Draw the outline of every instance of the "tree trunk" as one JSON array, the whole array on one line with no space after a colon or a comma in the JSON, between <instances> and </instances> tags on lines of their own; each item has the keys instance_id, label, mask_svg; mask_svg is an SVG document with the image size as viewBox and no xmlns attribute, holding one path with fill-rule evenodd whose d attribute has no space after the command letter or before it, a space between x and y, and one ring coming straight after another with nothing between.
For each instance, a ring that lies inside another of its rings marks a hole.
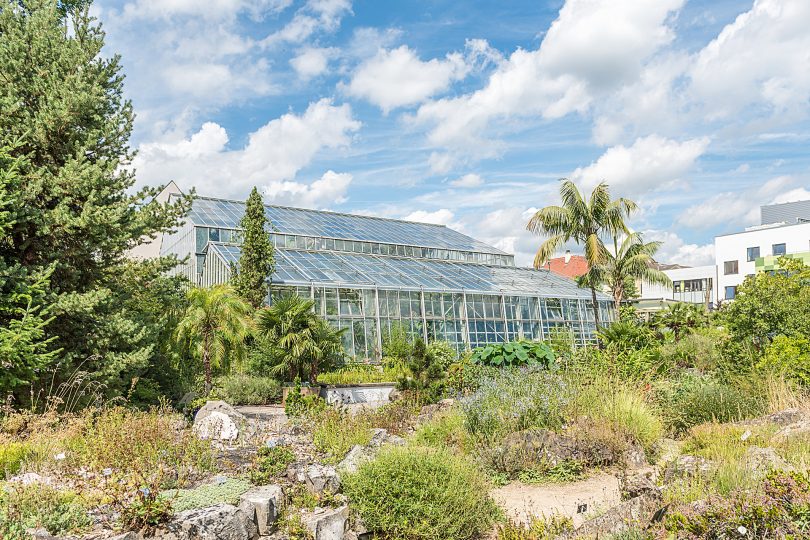
<instances>
[{"instance_id":1,"label":"tree trunk","mask_svg":"<svg viewBox=\"0 0 810 540\"><path fill-rule=\"evenodd\" d=\"M599 307L596 293L596 289L592 284L591 288L592 298L592 302L594 310L595 321L596 331L598 333L601 327L600 320ZM597 344L601 349L601 339L600 341L597 334Z\"/></svg>"},{"instance_id":2,"label":"tree trunk","mask_svg":"<svg viewBox=\"0 0 810 540\"><path fill-rule=\"evenodd\" d=\"M212 387L210 352L210 336L206 333L204 337L202 356L205 378L205 393L207 397L210 394Z\"/></svg>"}]
</instances>

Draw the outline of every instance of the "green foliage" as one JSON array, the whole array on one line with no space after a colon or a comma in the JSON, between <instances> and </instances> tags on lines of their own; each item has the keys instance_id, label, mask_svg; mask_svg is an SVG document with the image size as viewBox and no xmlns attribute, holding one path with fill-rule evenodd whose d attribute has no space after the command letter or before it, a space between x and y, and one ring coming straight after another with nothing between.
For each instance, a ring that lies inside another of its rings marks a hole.
<instances>
[{"instance_id":1,"label":"green foliage","mask_svg":"<svg viewBox=\"0 0 810 540\"><path fill-rule=\"evenodd\" d=\"M172 500L164 498L155 487L142 486L136 492L134 497L121 506L120 519L122 525L126 528L133 530L148 530L168 521L174 513Z\"/></svg>"},{"instance_id":2,"label":"green foliage","mask_svg":"<svg viewBox=\"0 0 810 540\"><path fill-rule=\"evenodd\" d=\"M371 429L372 425L367 415L355 415L330 408L324 411L313 420L315 424L312 431L313 443L316 449L326 455L324 462L333 464L340 462L351 448L356 445L364 446L370 442L372 436Z\"/></svg>"},{"instance_id":3,"label":"green foliage","mask_svg":"<svg viewBox=\"0 0 810 540\"><path fill-rule=\"evenodd\" d=\"M340 363L344 355L341 337L344 330L334 330L328 322L316 315L313 309L314 302L292 295L288 295L274 300L273 304L259 311L256 318L259 352L254 361L254 369L268 371L276 377L287 377L289 381L298 378L314 383L320 373Z\"/></svg>"},{"instance_id":4,"label":"green foliage","mask_svg":"<svg viewBox=\"0 0 810 540\"><path fill-rule=\"evenodd\" d=\"M430 353L422 340L418 337L415 341L407 361L407 374L399 379L398 386L400 390L413 392L419 395L422 400L429 402L434 402L438 400L444 390L446 373L441 363L442 358L437 359Z\"/></svg>"},{"instance_id":5,"label":"green foliage","mask_svg":"<svg viewBox=\"0 0 810 540\"><path fill-rule=\"evenodd\" d=\"M263 446L257 452L257 456L250 474L251 482L257 485L261 485L268 484L274 478L283 475L288 465L296 460L295 454L289 448L282 446L267 447Z\"/></svg>"},{"instance_id":6,"label":"green foliage","mask_svg":"<svg viewBox=\"0 0 810 540\"><path fill-rule=\"evenodd\" d=\"M251 483L243 479L235 478L223 478L215 483L205 484L192 489L169 490L161 493L162 498L171 502L173 511L178 512L210 506L221 503L238 505L240 496L251 488Z\"/></svg>"},{"instance_id":7,"label":"green foliage","mask_svg":"<svg viewBox=\"0 0 810 540\"><path fill-rule=\"evenodd\" d=\"M530 468L522 470L517 474L517 478L523 483L528 484L559 483L567 483L579 480L583 478L585 467L579 460L565 460L553 465L540 468Z\"/></svg>"},{"instance_id":8,"label":"green foliage","mask_svg":"<svg viewBox=\"0 0 810 540\"><path fill-rule=\"evenodd\" d=\"M275 268L274 249L269 237L268 225L264 209L264 204L255 186L251 192L246 202L245 214L241 222L242 235L241 252L238 268L234 268L232 280L237 293L256 309L265 303L270 291L270 279Z\"/></svg>"},{"instance_id":9,"label":"green foliage","mask_svg":"<svg viewBox=\"0 0 810 540\"><path fill-rule=\"evenodd\" d=\"M10 379L35 383L35 392L52 374L38 368L57 364L40 355L59 350L56 384L68 379L79 367L106 387L109 394L120 394L163 353L154 343L161 330L152 311L143 312L140 297L157 294L146 276L151 265L173 266L177 261L135 262L125 260L128 250L159 232L171 230L188 209L190 198L183 197L165 205L154 200L160 186L133 190L132 152L128 145L133 119L132 104L125 99L119 56L101 52L105 38L98 22L89 15L89 2L30 1L5 3L0 15L0 148L5 148L0 163L0 201L3 240L0 244L0 307L0 319L0 326L17 334L20 355L29 349L25 367L14 357L15 366L24 368ZM18 401L27 401L19 383L12 389ZM28 312L26 323L7 326L24 312ZM33 283L40 290L25 292ZM33 302L22 301L29 293Z\"/></svg>"},{"instance_id":10,"label":"green foliage","mask_svg":"<svg viewBox=\"0 0 810 540\"><path fill-rule=\"evenodd\" d=\"M613 346L622 351L625 351L642 348L648 346L655 341L655 334L649 327L634 320L620 320L600 329L599 334L602 343L607 346Z\"/></svg>"},{"instance_id":11,"label":"green foliage","mask_svg":"<svg viewBox=\"0 0 810 540\"><path fill-rule=\"evenodd\" d=\"M488 487L484 478L471 463L445 450L414 447L389 447L382 450L375 461L364 463L356 474L348 475L344 480L344 491L369 530L376 531L385 537L407 540L462 540L476 538L489 529L499 513L495 504L487 495Z\"/></svg>"},{"instance_id":12,"label":"green foliage","mask_svg":"<svg viewBox=\"0 0 810 540\"><path fill-rule=\"evenodd\" d=\"M399 322L394 322L384 334L382 338L382 347L383 357L398 359L404 361L410 356L412 348L412 344L405 326Z\"/></svg>"},{"instance_id":13,"label":"green foliage","mask_svg":"<svg viewBox=\"0 0 810 540\"><path fill-rule=\"evenodd\" d=\"M249 320L250 306L238 296L230 285L219 285L209 288L193 288L188 291L188 306L177 326L175 336L185 349L201 360L205 375L205 394L210 393L212 386L212 368L222 368L229 371L231 359L235 360L237 365L245 355L245 340L249 333L250 325Z\"/></svg>"},{"instance_id":14,"label":"green foliage","mask_svg":"<svg viewBox=\"0 0 810 540\"><path fill-rule=\"evenodd\" d=\"M677 341L664 343L661 347L660 352L662 363L668 366L683 368L694 368L701 372L711 371L721 367L724 361L721 347L727 337L723 330L715 328L698 328L687 334Z\"/></svg>"},{"instance_id":15,"label":"green foliage","mask_svg":"<svg viewBox=\"0 0 810 540\"><path fill-rule=\"evenodd\" d=\"M517 524L511 521L498 526L497 540L552 540L573 530L573 521L569 517L557 514L553 514L547 518L532 518L531 523L527 526L523 524Z\"/></svg>"},{"instance_id":16,"label":"green foliage","mask_svg":"<svg viewBox=\"0 0 810 540\"><path fill-rule=\"evenodd\" d=\"M235 374L219 378L216 382L215 393L227 402L233 405L263 405L280 402L282 392L281 385L275 378L243 374Z\"/></svg>"},{"instance_id":17,"label":"green foliage","mask_svg":"<svg viewBox=\"0 0 810 540\"><path fill-rule=\"evenodd\" d=\"M466 453L472 450L474 442L465 428L465 415L457 408L452 408L419 425L413 436L413 440L417 445L438 448L447 448L454 449L462 453Z\"/></svg>"},{"instance_id":18,"label":"green foliage","mask_svg":"<svg viewBox=\"0 0 810 540\"><path fill-rule=\"evenodd\" d=\"M803 265L803 261L781 257L778 262L783 271L769 273L763 272L747 278L737 291L737 295L734 301L723 306L720 312L723 324L730 331L733 341L751 344L760 349L766 345L770 338L781 334L789 337L810 336L810 266Z\"/></svg>"},{"instance_id":19,"label":"green foliage","mask_svg":"<svg viewBox=\"0 0 810 540\"><path fill-rule=\"evenodd\" d=\"M457 361L459 355L450 343L443 341L432 341L427 345L426 352L439 367L445 372L447 371L450 365Z\"/></svg>"},{"instance_id":20,"label":"green foliage","mask_svg":"<svg viewBox=\"0 0 810 540\"><path fill-rule=\"evenodd\" d=\"M0 536L5 540L28 540L32 536L27 530L41 527L47 529L50 534L61 535L81 532L89 527L92 523L84 503L75 493L68 491L60 491L39 483L26 486L9 484L0 489Z\"/></svg>"},{"instance_id":21,"label":"green foliage","mask_svg":"<svg viewBox=\"0 0 810 540\"><path fill-rule=\"evenodd\" d=\"M501 343L493 343L477 348L473 352L471 362L496 367L512 367L527 366L535 368L552 369L556 367L554 351L548 345L542 342L523 340L513 342Z\"/></svg>"},{"instance_id":22,"label":"green foliage","mask_svg":"<svg viewBox=\"0 0 810 540\"><path fill-rule=\"evenodd\" d=\"M290 417L305 417L315 415L327 408L326 402L316 394L303 394L300 380L296 379L295 385L288 393L285 402L285 414Z\"/></svg>"},{"instance_id":23,"label":"green foliage","mask_svg":"<svg viewBox=\"0 0 810 540\"><path fill-rule=\"evenodd\" d=\"M331 372L318 374L317 383L324 385L344 385L395 382L406 375L403 367L395 365L388 367L380 368L374 365L355 363L349 363Z\"/></svg>"},{"instance_id":24,"label":"green foliage","mask_svg":"<svg viewBox=\"0 0 810 540\"><path fill-rule=\"evenodd\" d=\"M709 324L709 316L704 306L690 303L681 302L669 305L664 309L654 315L650 322L650 326L660 332L667 331L672 332L676 341L680 340L684 336L698 328L706 328Z\"/></svg>"},{"instance_id":25,"label":"green foliage","mask_svg":"<svg viewBox=\"0 0 810 540\"><path fill-rule=\"evenodd\" d=\"M0 477L13 475L19 472L24 461L32 452L30 445L22 442L11 441L5 442L0 441Z\"/></svg>"},{"instance_id":26,"label":"green foliage","mask_svg":"<svg viewBox=\"0 0 810 540\"><path fill-rule=\"evenodd\" d=\"M466 429L473 435L489 441L495 441L510 433L535 427L540 428L558 429L562 426L568 397L564 383L559 376L543 371L530 371L518 369L506 369L486 377L482 380L478 389L461 403L465 418Z\"/></svg>"},{"instance_id":27,"label":"green foliage","mask_svg":"<svg viewBox=\"0 0 810 540\"><path fill-rule=\"evenodd\" d=\"M777 335L767 347L758 367L775 372L804 386L810 386L810 339L804 336L789 337L784 335Z\"/></svg>"}]
</instances>

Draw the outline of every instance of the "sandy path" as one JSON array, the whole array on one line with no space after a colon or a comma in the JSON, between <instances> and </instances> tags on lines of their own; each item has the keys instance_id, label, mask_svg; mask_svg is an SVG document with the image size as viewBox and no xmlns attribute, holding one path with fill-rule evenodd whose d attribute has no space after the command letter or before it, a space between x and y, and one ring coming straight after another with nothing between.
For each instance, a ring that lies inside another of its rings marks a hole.
<instances>
[{"instance_id":1,"label":"sandy path","mask_svg":"<svg viewBox=\"0 0 810 540\"><path fill-rule=\"evenodd\" d=\"M575 528L589 517L613 506L620 502L619 480L614 476L606 473L600 473L583 480L564 484L551 484L531 485L515 482L494 490L490 494L511 519L528 524L532 517L547 516L557 513L573 518Z\"/></svg>"}]
</instances>

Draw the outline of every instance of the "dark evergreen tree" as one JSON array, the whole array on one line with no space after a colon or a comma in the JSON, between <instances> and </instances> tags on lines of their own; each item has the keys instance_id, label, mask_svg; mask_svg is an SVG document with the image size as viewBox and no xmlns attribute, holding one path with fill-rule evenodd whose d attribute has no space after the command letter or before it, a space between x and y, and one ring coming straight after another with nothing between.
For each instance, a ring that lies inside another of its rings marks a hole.
<instances>
[{"instance_id":1,"label":"dark evergreen tree","mask_svg":"<svg viewBox=\"0 0 810 540\"><path fill-rule=\"evenodd\" d=\"M238 269L234 269L233 283L237 293L255 308L260 307L266 300L269 293L270 279L275 267L274 248L270 240L267 220L262 199L256 187L254 187L246 203L245 214L241 221L242 235L241 255Z\"/></svg>"},{"instance_id":2,"label":"dark evergreen tree","mask_svg":"<svg viewBox=\"0 0 810 540\"><path fill-rule=\"evenodd\" d=\"M0 258L18 265L25 274L36 275L53 268L43 297L53 321L45 327L45 339L54 338L52 349L61 349L60 366L65 374L79 367L98 378L112 391L125 391L154 360L157 350L154 328L143 326L151 320L132 300L150 291L157 278L150 265L127 262L126 253L139 242L161 231L170 230L188 209L188 198L169 206L152 201L161 188L132 189L135 175L129 166L133 155L128 145L134 116L131 103L123 97L123 77L118 55L107 59L101 55L105 34L88 12L88 0L0 0L0 146L11 147L10 158L22 158L16 171L20 179L12 194L18 212L0 245Z\"/></svg>"}]
</instances>

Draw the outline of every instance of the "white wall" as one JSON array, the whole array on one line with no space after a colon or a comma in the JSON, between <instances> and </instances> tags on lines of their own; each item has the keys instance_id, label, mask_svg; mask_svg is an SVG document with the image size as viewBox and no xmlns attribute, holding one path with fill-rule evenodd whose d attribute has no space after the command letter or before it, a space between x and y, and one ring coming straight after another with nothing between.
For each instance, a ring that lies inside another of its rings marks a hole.
<instances>
[{"instance_id":1,"label":"white wall","mask_svg":"<svg viewBox=\"0 0 810 540\"><path fill-rule=\"evenodd\" d=\"M132 259L141 260L156 258L160 256L161 246L163 234L159 232L155 238L143 237L138 245L129 250L127 256ZM160 204L165 204L169 199L171 195L181 195L182 193L176 184L172 181L153 199Z\"/></svg>"},{"instance_id":2,"label":"white wall","mask_svg":"<svg viewBox=\"0 0 810 540\"><path fill-rule=\"evenodd\" d=\"M642 299L668 299L672 300L703 304L705 301L705 292L700 291L696 292L685 292L675 293L672 286L663 286L643 283L640 290ZM716 270L714 265L667 270L663 271L673 282L687 280L694 280L711 279L714 287L716 280ZM711 300L714 301L714 292L713 290Z\"/></svg>"},{"instance_id":3,"label":"white wall","mask_svg":"<svg viewBox=\"0 0 810 540\"><path fill-rule=\"evenodd\" d=\"M739 233L715 237L715 255L717 268L718 280L716 291L717 299L725 300L725 288L729 286L738 286L743 282L746 276L755 273L755 261L747 261L747 247L760 247L760 257L772 255L772 244L786 243L786 253L793 253L806 252L810 250L810 222L792 225L757 228ZM724 275L724 262L738 260L738 274Z\"/></svg>"}]
</instances>

